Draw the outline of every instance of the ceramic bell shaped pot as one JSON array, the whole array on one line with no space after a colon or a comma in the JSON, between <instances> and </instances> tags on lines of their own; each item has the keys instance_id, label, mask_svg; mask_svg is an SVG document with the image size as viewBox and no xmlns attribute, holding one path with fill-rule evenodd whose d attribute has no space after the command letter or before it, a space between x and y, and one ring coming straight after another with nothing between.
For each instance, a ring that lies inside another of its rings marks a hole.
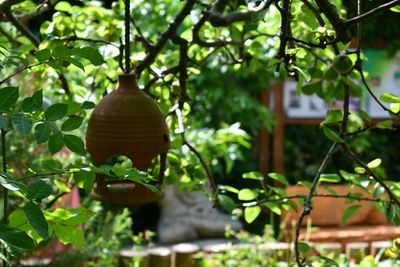
<instances>
[{"instance_id":1,"label":"ceramic bell shaped pot","mask_svg":"<svg viewBox=\"0 0 400 267\"><path fill-rule=\"evenodd\" d=\"M119 75L119 82L116 90L104 97L93 111L88 123L86 142L87 151L91 154L94 164L98 166L104 164L111 158L118 155L123 155L129 158L137 169L145 171L156 156L160 155L160 173L157 185L160 189L163 181L167 151L170 145L168 130L163 114L154 100L139 89L134 74ZM96 200L117 204L135 205L157 201L163 196L155 193L143 185L122 179L114 180L106 180L102 175L97 175L96 182L92 195Z\"/></svg>"}]
</instances>

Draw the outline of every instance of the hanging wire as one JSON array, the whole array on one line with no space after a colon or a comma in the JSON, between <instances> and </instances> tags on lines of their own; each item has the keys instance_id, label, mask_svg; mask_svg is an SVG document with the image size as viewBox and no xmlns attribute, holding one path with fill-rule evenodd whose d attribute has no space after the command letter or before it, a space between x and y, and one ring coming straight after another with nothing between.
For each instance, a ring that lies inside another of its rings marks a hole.
<instances>
[{"instance_id":1,"label":"hanging wire","mask_svg":"<svg viewBox=\"0 0 400 267\"><path fill-rule=\"evenodd\" d=\"M129 73L131 72L130 59L130 0L125 0L125 73Z\"/></svg>"}]
</instances>

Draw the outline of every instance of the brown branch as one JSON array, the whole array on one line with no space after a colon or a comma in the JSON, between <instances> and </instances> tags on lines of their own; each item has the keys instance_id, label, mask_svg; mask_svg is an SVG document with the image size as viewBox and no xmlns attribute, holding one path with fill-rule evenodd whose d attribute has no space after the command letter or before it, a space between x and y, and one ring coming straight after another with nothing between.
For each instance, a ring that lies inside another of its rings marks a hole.
<instances>
[{"instance_id":1,"label":"brown branch","mask_svg":"<svg viewBox=\"0 0 400 267\"><path fill-rule=\"evenodd\" d=\"M3 1L0 5L0 13L3 12L5 12L11 8L11 6L15 5L24 1L25 0L7 0Z\"/></svg>"},{"instance_id":2,"label":"brown branch","mask_svg":"<svg viewBox=\"0 0 400 267\"><path fill-rule=\"evenodd\" d=\"M383 4L377 7L376 8L362 14L347 20L344 22L347 27L367 20L395 6L400 4L400 0L393 0L385 4Z\"/></svg>"},{"instance_id":3,"label":"brown branch","mask_svg":"<svg viewBox=\"0 0 400 267\"><path fill-rule=\"evenodd\" d=\"M348 157L364 169L368 174L370 176L385 190L389 197L391 203L395 203L400 209L400 201L399 199L391 190L386 184L384 180L373 172L368 166L365 162L364 162L351 150L347 144L342 144L342 148Z\"/></svg>"},{"instance_id":4,"label":"brown branch","mask_svg":"<svg viewBox=\"0 0 400 267\"><path fill-rule=\"evenodd\" d=\"M146 56L138 65L135 70L135 74L139 77L144 69L148 68L155 60L158 54L170 38L175 34L177 29L182 23L186 16L190 13L196 2L196 0L187 0L184 6L176 16L173 22L169 24L168 28L163 32L157 42L152 49Z\"/></svg>"},{"instance_id":5,"label":"brown branch","mask_svg":"<svg viewBox=\"0 0 400 267\"><path fill-rule=\"evenodd\" d=\"M8 32L6 31L1 27L0 28L0 33L6 37L9 41L12 44L16 46L18 46L22 45L22 43Z\"/></svg>"},{"instance_id":6,"label":"brown branch","mask_svg":"<svg viewBox=\"0 0 400 267\"><path fill-rule=\"evenodd\" d=\"M390 200L386 200L379 198L374 198L358 196L354 196L349 193L350 194L328 194L316 193L312 196L315 198L327 198L346 199L358 201L365 201L381 203L388 203L392 202ZM261 205L265 203L273 203L282 202L293 199L306 199L308 195L303 195L298 194L294 195L290 195L278 198L272 199L274 198L266 198L255 201L247 202L243 203L239 203L235 206L239 207L243 207L256 206Z\"/></svg>"},{"instance_id":7,"label":"brown branch","mask_svg":"<svg viewBox=\"0 0 400 267\"><path fill-rule=\"evenodd\" d=\"M320 12L322 12L327 18L332 25L337 35L336 40L341 42L343 43L347 43L351 40L351 36L347 29L347 27L344 20L340 18L340 17L337 12L336 7L327 0L315 0L315 1L319 8Z\"/></svg>"},{"instance_id":8,"label":"brown branch","mask_svg":"<svg viewBox=\"0 0 400 267\"><path fill-rule=\"evenodd\" d=\"M296 226L295 237L295 256L298 267L303 267L305 260L301 258L299 247L300 229L305 216L309 215L312 210L312 205L311 201L314 195L317 188L318 183L320 179L321 175L324 171L338 144L336 143L333 143L325 157L318 170L313 180L312 187L311 185L310 191L304 201L304 205L298 221Z\"/></svg>"},{"instance_id":9,"label":"brown branch","mask_svg":"<svg viewBox=\"0 0 400 267\"><path fill-rule=\"evenodd\" d=\"M247 11L238 11L232 12L228 14L222 14L218 11L218 7L219 6L215 5L216 8L211 9L208 13L209 13L208 20L214 27L225 27L232 24L232 23L240 21L244 22L253 20L254 13L255 14L262 11L266 9L271 5L272 1L270 0L263 0L257 7L250 9Z\"/></svg>"},{"instance_id":10,"label":"brown branch","mask_svg":"<svg viewBox=\"0 0 400 267\"><path fill-rule=\"evenodd\" d=\"M94 43L102 43L108 45L115 46L113 47L119 48L119 46L118 45L111 42L103 41L105 40L95 39L90 38L78 37L78 36L74 34L74 35L69 37L57 39L54 40L56 40L64 42L77 41L82 41Z\"/></svg>"},{"instance_id":11,"label":"brown branch","mask_svg":"<svg viewBox=\"0 0 400 267\"><path fill-rule=\"evenodd\" d=\"M9 8L4 11L4 12L9 21L25 36L37 47L40 43L39 39L35 36L23 25L15 18L11 12L11 11Z\"/></svg>"},{"instance_id":12,"label":"brown branch","mask_svg":"<svg viewBox=\"0 0 400 267\"><path fill-rule=\"evenodd\" d=\"M32 64L34 65L29 65L19 69L15 72L11 74L2 80L0 80L0 85L2 84L11 78L20 73L24 71L33 67L41 65L47 63L45 62L40 62L42 63Z\"/></svg>"}]
</instances>

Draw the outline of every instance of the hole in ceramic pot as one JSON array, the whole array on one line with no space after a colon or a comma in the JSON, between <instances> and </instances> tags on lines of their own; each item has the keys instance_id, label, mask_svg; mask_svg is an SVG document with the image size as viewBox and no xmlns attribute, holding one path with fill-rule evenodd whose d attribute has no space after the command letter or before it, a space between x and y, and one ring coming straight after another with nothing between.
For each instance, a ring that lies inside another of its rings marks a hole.
<instances>
[{"instance_id":1,"label":"hole in ceramic pot","mask_svg":"<svg viewBox=\"0 0 400 267\"><path fill-rule=\"evenodd\" d=\"M164 134L163 136L165 144L166 143L170 142L169 141L169 135L168 134Z\"/></svg>"}]
</instances>

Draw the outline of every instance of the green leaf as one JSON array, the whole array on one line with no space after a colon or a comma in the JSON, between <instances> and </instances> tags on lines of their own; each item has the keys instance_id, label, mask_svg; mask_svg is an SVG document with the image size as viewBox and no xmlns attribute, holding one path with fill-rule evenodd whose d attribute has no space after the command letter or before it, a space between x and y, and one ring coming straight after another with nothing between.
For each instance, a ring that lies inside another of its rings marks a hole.
<instances>
[{"instance_id":1,"label":"green leaf","mask_svg":"<svg viewBox=\"0 0 400 267\"><path fill-rule=\"evenodd\" d=\"M252 172L244 173L242 176L243 178L248 179L252 179L260 181L263 181L264 179L264 175L259 172L254 171Z\"/></svg>"},{"instance_id":2,"label":"green leaf","mask_svg":"<svg viewBox=\"0 0 400 267\"><path fill-rule=\"evenodd\" d=\"M92 189L95 182L96 175L93 173L84 171L80 171L73 174L73 177L76 185L80 188L84 189L86 193L90 193Z\"/></svg>"},{"instance_id":3,"label":"green leaf","mask_svg":"<svg viewBox=\"0 0 400 267\"><path fill-rule=\"evenodd\" d=\"M264 202L264 206L265 206L274 213L280 216L282 212L281 213L281 209L278 204L270 202L266 202L265 204Z\"/></svg>"},{"instance_id":4,"label":"green leaf","mask_svg":"<svg viewBox=\"0 0 400 267\"><path fill-rule=\"evenodd\" d=\"M67 148L76 153L81 154L85 154L86 152L84 147L84 143L81 138L78 137L74 135L64 135L64 141Z\"/></svg>"},{"instance_id":5,"label":"green leaf","mask_svg":"<svg viewBox=\"0 0 400 267\"><path fill-rule=\"evenodd\" d=\"M269 173L268 176L269 177L287 186L289 186L289 183L285 176L284 176L281 174L276 173L272 172L273 173Z\"/></svg>"},{"instance_id":6,"label":"green leaf","mask_svg":"<svg viewBox=\"0 0 400 267\"><path fill-rule=\"evenodd\" d=\"M93 65L98 66L104 63L105 62L103 57L98 51L98 50L92 47L85 47L81 48L76 48L72 49L72 50L74 54L89 60Z\"/></svg>"},{"instance_id":7,"label":"green leaf","mask_svg":"<svg viewBox=\"0 0 400 267\"><path fill-rule=\"evenodd\" d=\"M50 139L51 134L51 130L50 126L46 123L40 123L36 125L34 129L35 137L38 144L40 144L45 142Z\"/></svg>"},{"instance_id":8,"label":"green leaf","mask_svg":"<svg viewBox=\"0 0 400 267\"><path fill-rule=\"evenodd\" d=\"M5 117L1 115L0 116L0 128L5 129L8 127L8 119Z\"/></svg>"},{"instance_id":9,"label":"green leaf","mask_svg":"<svg viewBox=\"0 0 400 267\"><path fill-rule=\"evenodd\" d=\"M360 205L354 205L356 206L352 206L346 209L347 210L343 213L342 220L342 225L345 225L349 218L359 210L362 206Z\"/></svg>"},{"instance_id":10,"label":"green leaf","mask_svg":"<svg viewBox=\"0 0 400 267\"><path fill-rule=\"evenodd\" d=\"M68 14L71 10L71 4L65 1L62 1L58 2L54 8L55 10L60 11L68 12Z\"/></svg>"},{"instance_id":11,"label":"green leaf","mask_svg":"<svg viewBox=\"0 0 400 267\"><path fill-rule=\"evenodd\" d=\"M394 130L393 125L393 121L391 120L386 120L382 121L376 124L376 128L381 129L385 129Z\"/></svg>"},{"instance_id":12,"label":"green leaf","mask_svg":"<svg viewBox=\"0 0 400 267\"><path fill-rule=\"evenodd\" d=\"M52 191L52 187L48 180L46 180L40 179L42 180L38 180L29 185L27 189L27 197L33 200L41 201L43 199L51 195Z\"/></svg>"},{"instance_id":13,"label":"green leaf","mask_svg":"<svg viewBox=\"0 0 400 267\"><path fill-rule=\"evenodd\" d=\"M371 169L379 167L381 165L382 161L380 158L376 158L378 159L375 159L368 163L367 166Z\"/></svg>"},{"instance_id":14,"label":"green leaf","mask_svg":"<svg viewBox=\"0 0 400 267\"><path fill-rule=\"evenodd\" d=\"M48 142L48 146L51 153L54 154L61 150L64 144L64 139L62 133L56 133L51 135Z\"/></svg>"},{"instance_id":15,"label":"green leaf","mask_svg":"<svg viewBox=\"0 0 400 267\"><path fill-rule=\"evenodd\" d=\"M19 95L19 88L17 87L5 87L0 89L0 110L7 110L11 107L18 101Z\"/></svg>"},{"instance_id":16,"label":"green leaf","mask_svg":"<svg viewBox=\"0 0 400 267\"><path fill-rule=\"evenodd\" d=\"M256 199L258 195L258 193L253 190L246 188L245 189L241 189L238 194L238 199L241 200L246 201L250 201Z\"/></svg>"},{"instance_id":17,"label":"green leaf","mask_svg":"<svg viewBox=\"0 0 400 267\"><path fill-rule=\"evenodd\" d=\"M308 244L304 242L300 242L298 243L299 251L302 253L306 253L310 251L311 250L311 246Z\"/></svg>"},{"instance_id":18,"label":"green leaf","mask_svg":"<svg viewBox=\"0 0 400 267\"><path fill-rule=\"evenodd\" d=\"M400 5L398 5L389 9L392 11L395 12L400 13Z\"/></svg>"},{"instance_id":19,"label":"green leaf","mask_svg":"<svg viewBox=\"0 0 400 267\"><path fill-rule=\"evenodd\" d=\"M82 108L85 109L92 109L96 106L95 103L94 103L90 101L86 101L82 103Z\"/></svg>"},{"instance_id":20,"label":"green leaf","mask_svg":"<svg viewBox=\"0 0 400 267\"><path fill-rule=\"evenodd\" d=\"M29 119L29 118L24 115L25 114L16 113L18 114L14 114L11 116L11 120L12 124L17 131L23 135L26 135L31 131L32 127L32 123Z\"/></svg>"},{"instance_id":21,"label":"green leaf","mask_svg":"<svg viewBox=\"0 0 400 267\"><path fill-rule=\"evenodd\" d=\"M71 51L68 47L62 46L56 46L53 50L52 52L53 56L57 58L64 59L70 56L71 55Z\"/></svg>"},{"instance_id":22,"label":"green leaf","mask_svg":"<svg viewBox=\"0 0 400 267\"><path fill-rule=\"evenodd\" d=\"M234 200L230 197L226 195L220 194L218 194L218 199L220 204L226 209L228 213L232 213L232 212L235 208L235 204Z\"/></svg>"},{"instance_id":23,"label":"green leaf","mask_svg":"<svg viewBox=\"0 0 400 267\"><path fill-rule=\"evenodd\" d=\"M35 57L40 61L38 62L43 62L49 59L50 59L51 55L51 53L50 49L46 48L44 49L39 50L35 53Z\"/></svg>"},{"instance_id":24,"label":"green leaf","mask_svg":"<svg viewBox=\"0 0 400 267\"><path fill-rule=\"evenodd\" d=\"M68 105L64 104L57 103L49 107L45 112L45 116L46 120L51 121L56 121L62 119L67 113L68 109Z\"/></svg>"},{"instance_id":25,"label":"green leaf","mask_svg":"<svg viewBox=\"0 0 400 267\"><path fill-rule=\"evenodd\" d=\"M344 143L344 141L337 133L327 126L323 125L322 124L322 129L326 137L332 141L339 143Z\"/></svg>"},{"instance_id":26,"label":"green leaf","mask_svg":"<svg viewBox=\"0 0 400 267\"><path fill-rule=\"evenodd\" d=\"M5 224L0 224L0 239L4 241L6 244L17 248L23 250L29 250L34 248L34 243L32 239L26 233L13 228Z\"/></svg>"},{"instance_id":27,"label":"green leaf","mask_svg":"<svg viewBox=\"0 0 400 267\"><path fill-rule=\"evenodd\" d=\"M72 209L72 216L62 222L63 225L68 225L72 226L82 224L87 222L94 214L93 212L87 209L83 208L78 208L76 209Z\"/></svg>"},{"instance_id":28,"label":"green leaf","mask_svg":"<svg viewBox=\"0 0 400 267\"><path fill-rule=\"evenodd\" d=\"M35 93L32 97L28 97L23 100L22 105L22 110L25 112L29 112L40 111L42 108L43 99L42 90L36 92Z\"/></svg>"},{"instance_id":29,"label":"green leaf","mask_svg":"<svg viewBox=\"0 0 400 267\"><path fill-rule=\"evenodd\" d=\"M331 173L333 174L321 174L320 179L321 183L322 182L337 183L341 181L341 179L339 175L337 174Z\"/></svg>"},{"instance_id":30,"label":"green leaf","mask_svg":"<svg viewBox=\"0 0 400 267\"><path fill-rule=\"evenodd\" d=\"M25 204L25 205L23 209L29 222L33 228L37 231L39 235L45 239L49 238L48 227L48 223L41 209L41 208L31 201L30 201Z\"/></svg>"},{"instance_id":31,"label":"green leaf","mask_svg":"<svg viewBox=\"0 0 400 267\"><path fill-rule=\"evenodd\" d=\"M343 117L343 114L342 110L338 110L334 109L335 110L328 110L326 117L323 123L328 124L335 124L341 121Z\"/></svg>"},{"instance_id":32,"label":"green leaf","mask_svg":"<svg viewBox=\"0 0 400 267\"><path fill-rule=\"evenodd\" d=\"M339 267L341 266L332 259L328 258L324 256L319 255L318 257L324 261L324 265L323 263L322 267Z\"/></svg>"},{"instance_id":33,"label":"green leaf","mask_svg":"<svg viewBox=\"0 0 400 267\"><path fill-rule=\"evenodd\" d=\"M73 116L68 119L62 124L61 129L63 131L70 131L74 130L78 128L82 125L83 119L83 117Z\"/></svg>"},{"instance_id":34,"label":"green leaf","mask_svg":"<svg viewBox=\"0 0 400 267\"><path fill-rule=\"evenodd\" d=\"M82 231L76 227L75 226L65 225L56 224L53 228L56 236L63 244L72 244L76 246L77 248L81 248L83 246L84 242L84 236Z\"/></svg>"},{"instance_id":35,"label":"green leaf","mask_svg":"<svg viewBox=\"0 0 400 267\"><path fill-rule=\"evenodd\" d=\"M311 79L311 76L307 71L296 66L291 66L291 67L299 72L304 78L308 83Z\"/></svg>"},{"instance_id":36,"label":"green leaf","mask_svg":"<svg viewBox=\"0 0 400 267\"><path fill-rule=\"evenodd\" d=\"M251 223L258 217L261 211L261 208L258 206L248 206L250 207L246 207L244 211L244 217L246 222L250 224Z\"/></svg>"},{"instance_id":37,"label":"green leaf","mask_svg":"<svg viewBox=\"0 0 400 267\"><path fill-rule=\"evenodd\" d=\"M387 93L383 93L380 97L380 99L382 102L389 103L400 103L400 97L391 93L385 92Z\"/></svg>"}]
</instances>

